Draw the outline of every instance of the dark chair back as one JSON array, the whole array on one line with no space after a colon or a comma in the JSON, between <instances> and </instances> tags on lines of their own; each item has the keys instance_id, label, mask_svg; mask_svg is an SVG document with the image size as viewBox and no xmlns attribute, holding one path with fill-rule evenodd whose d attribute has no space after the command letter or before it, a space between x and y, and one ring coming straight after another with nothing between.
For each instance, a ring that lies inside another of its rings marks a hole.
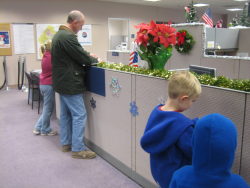
<instances>
[{"instance_id":1,"label":"dark chair back","mask_svg":"<svg viewBox=\"0 0 250 188\"><path fill-rule=\"evenodd\" d=\"M31 77L29 73L25 72L25 75L28 81L29 89L30 89L32 82L32 81Z\"/></svg>"},{"instance_id":2,"label":"dark chair back","mask_svg":"<svg viewBox=\"0 0 250 188\"><path fill-rule=\"evenodd\" d=\"M33 110L33 102L36 101L38 101L38 113L39 115L40 108L40 104L41 96L39 86L39 77L35 75L25 72L26 77L28 81L28 105L29 103L30 98L31 96L32 108ZM35 91L37 92L38 98L37 100L35 99L34 94L35 96Z\"/></svg>"},{"instance_id":3,"label":"dark chair back","mask_svg":"<svg viewBox=\"0 0 250 188\"><path fill-rule=\"evenodd\" d=\"M40 83L39 75L37 75L30 73L31 82L32 86L32 88L39 88L39 81Z\"/></svg>"}]
</instances>

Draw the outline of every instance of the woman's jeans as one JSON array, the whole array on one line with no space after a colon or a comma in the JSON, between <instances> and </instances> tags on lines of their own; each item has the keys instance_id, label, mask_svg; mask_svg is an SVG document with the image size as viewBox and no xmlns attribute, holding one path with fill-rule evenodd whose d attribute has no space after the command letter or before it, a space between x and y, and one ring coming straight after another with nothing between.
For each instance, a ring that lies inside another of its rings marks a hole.
<instances>
[{"instance_id":1,"label":"woman's jeans","mask_svg":"<svg viewBox=\"0 0 250 188\"><path fill-rule=\"evenodd\" d=\"M83 99L83 94L71 95L60 94L60 140L62 145L71 145L72 151L74 152L78 152L84 150L85 150L85 146L83 142L84 133L87 116L85 107Z\"/></svg>"},{"instance_id":2,"label":"woman's jeans","mask_svg":"<svg viewBox=\"0 0 250 188\"><path fill-rule=\"evenodd\" d=\"M54 109L55 93L52 87L52 85L40 85L40 89L41 93L43 96L43 110L41 115L35 126L35 130L40 131L38 132L43 133L45 134L50 132L51 130L50 124L50 120L52 113Z\"/></svg>"}]
</instances>

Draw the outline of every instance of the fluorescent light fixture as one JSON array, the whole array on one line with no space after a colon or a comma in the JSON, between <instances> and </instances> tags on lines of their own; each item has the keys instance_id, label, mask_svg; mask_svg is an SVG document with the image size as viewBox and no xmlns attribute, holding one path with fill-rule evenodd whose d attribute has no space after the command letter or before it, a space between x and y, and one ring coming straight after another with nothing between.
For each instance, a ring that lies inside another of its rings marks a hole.
<instances>
[{"instance_id":1,"label":"fluorescent light fixture","mask_svg":"<svg viewBox=\"0 0 250 188\"><path fill-rule=\"evenodd\" d=\"M229 8L231 9L227 9L225 10L232 11L242 11L244 9L240 8Z\"/></svg>"},{"instance_id":2,"label":"fluorescent light fixture","mask_svg":"<svg viewBox=\"0 0 250 188\"><path fill-rule=\"evenodd\" d=\"M200 7L209 6L209 4L201 3L197 3L193 5L196 7Z\"/></svg>"},{"instance_id":3,"label":"fluorescent light fixture","mask_svg":"<svg viewBox=\"0 0 250 188\"><path fill-rule=\"evenodd\" d=\"M144 1L157 2L162 0L144 0Z\"/></svg>"},{"instance_id":4,"label":"fluorescent light fixture","mask_svg":"<svg viewBox=\"0 0 250 188\"><path fill-rule=\"evenodd\" d=\"M248 0L235 0L233 1L244 2L248 2Z\"/></svg>"}]
</instances>

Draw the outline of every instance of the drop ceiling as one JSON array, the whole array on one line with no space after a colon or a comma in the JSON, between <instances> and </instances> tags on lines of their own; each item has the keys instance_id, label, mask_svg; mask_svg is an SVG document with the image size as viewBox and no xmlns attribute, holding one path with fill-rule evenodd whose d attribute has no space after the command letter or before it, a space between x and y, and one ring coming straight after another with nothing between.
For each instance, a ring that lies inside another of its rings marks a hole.
<instances>
[{"instance_id":1,"label":"drop ceiling","mask_svg":"<svg viewBox=\"0 0 250 188\"><path fill-rule=\"evenodd\" d=\"M185 0L162 0L158 2L150 2L142 0L100 0L98 1L109 2L121 3L132 4L143 5L150 6L154 6L159 7L172 9L179 10L184 10L184 7L188 5L192 1ZM211 8L213 13L218 14L233 14L225 9L232 8L243 8L246 2L242 2L231 0L202 0L198 1L193 1L195 3L205 3L210 4L210 8ZM197 6L196 10L199 11L204 11L205 7L202 7L198 8Z\"/></svg>"}]
</instances>

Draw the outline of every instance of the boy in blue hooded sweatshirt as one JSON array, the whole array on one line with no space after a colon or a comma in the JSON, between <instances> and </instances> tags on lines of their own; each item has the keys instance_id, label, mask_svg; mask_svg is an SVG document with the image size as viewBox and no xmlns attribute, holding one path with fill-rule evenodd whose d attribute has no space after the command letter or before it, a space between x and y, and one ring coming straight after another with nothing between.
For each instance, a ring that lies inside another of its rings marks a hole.
<instances>
[{"instance_id":1,"label":"boy in blue hooded sweatshirt","mask_svg":"<svg viewBox=\"0 0 250 188\"><path fill-rule=\"evenodd\" d=\"M191 166L187 166L180 169L175 172L171 181L170 188L250 188L241 176L231 173L231 169L234 159L235 152L237 144L237 135L236 128L233 122L229 119L219 114L210 114L198 120L193 136L193 162Z\"/></svg>"},{"instance_id":2,"label":"boy in blue hooded sweatshirt","mask_svg":"<svg viewBox=\"0 0 250 188\"><path fill-rule=\"evenodd\" d=\"M155 181L159 184L161 188L168 188L172 176L175 171L185 165L191 164L192 156L192 137L195 121L188 118L181 113L191 107L192 103L195 102L201 93L201 85L195 76L191 73L187 71L180 71L173 74L169 80L168 87L168 98L165 105L159 105L154 108L149 118L143 135L141 139L141 145L144 150L150 154L150 160L151 172Z\"/></svg>"}]
</instances>

